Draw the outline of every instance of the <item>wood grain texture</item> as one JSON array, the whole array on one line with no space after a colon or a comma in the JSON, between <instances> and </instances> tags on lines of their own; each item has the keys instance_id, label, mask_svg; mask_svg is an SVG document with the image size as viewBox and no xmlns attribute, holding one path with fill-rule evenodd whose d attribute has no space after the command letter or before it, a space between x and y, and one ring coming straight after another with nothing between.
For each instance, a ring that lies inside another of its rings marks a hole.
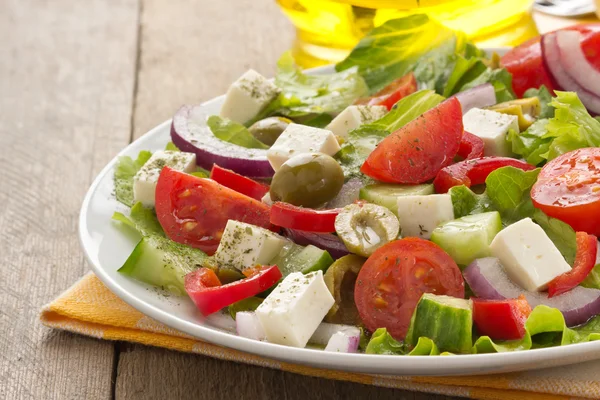
<instances>
[{"instance_id":1,"label":"wood grain texture","mask_svg":"<svg viewBox=\"0 0 600 400\"><path fill-rule=\"evenodd\" d=\"M87 271L77 236L77 218L83 196L95 175L129 139L136 55L138 9L137 0L36 1L32 0L2 0L0 5L0 153L0 252L2 260L0 274L0 399L110 399L114 344L47 329L37 321L40 308L82 276Z\"/></svg>"},{"instance_id":2,"label":"wood grain texture","mask_svg":"<svg viewBox=\"0 0 600 400\"><path fill-rule=\"evenodd\" d=\"M274 74L276 60L291 44L294 32L290 24L277 8L274 0L229 0L225 2L208 0L143 0L139 70L134 112L134 139L140 136L159 123L171 117L181 104L199 103L225 92L229 84L250 67L270 77ZM281 398L286 400L358 398L429 400L450 399L446 397L301 376L294 374L199 356L127 344L120 353L116 381L116 399L264 399Z\"/></svg>"}]
</instances>

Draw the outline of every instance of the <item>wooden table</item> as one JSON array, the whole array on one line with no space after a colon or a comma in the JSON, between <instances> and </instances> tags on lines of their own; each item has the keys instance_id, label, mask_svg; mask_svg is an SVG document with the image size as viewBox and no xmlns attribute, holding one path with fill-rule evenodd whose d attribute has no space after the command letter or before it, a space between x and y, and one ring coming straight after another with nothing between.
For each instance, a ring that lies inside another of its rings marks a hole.
<instances>
[{"instance_id":1,"label":"wooden table","mask_svg":"<svg viewBox=\"0 0 600 400\"><path fill-rule=\"evenodd\" d=\"M284 372L125 343L114 343L46 329L37 320L40 307L61 293L88 270L77 237L77 217L83 196L96 174L121 148L173 114L180 104L201 102L224 92L230 82L251 66L268 76L273 74L276 59L291 43L293 31L272 0L177 0L104 0L68 1L4 0L0 2L0 246L2 265L0 272L0 399L256 399L260 398L309 399L355 398L408 399L442 399L443 397L306 377Z\"/></svg>"}]
</instances>

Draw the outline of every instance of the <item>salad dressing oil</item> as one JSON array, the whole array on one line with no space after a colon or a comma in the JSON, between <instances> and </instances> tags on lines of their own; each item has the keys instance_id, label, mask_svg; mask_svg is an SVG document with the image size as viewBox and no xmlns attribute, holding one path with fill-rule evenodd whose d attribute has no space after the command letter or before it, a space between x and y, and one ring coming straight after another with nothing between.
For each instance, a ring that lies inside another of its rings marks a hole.
<instances>
[{"instance_id":1,"label":"salad dressing oil","mask_svg":"<svg viewBox=\"0 0 600 400\"><path fill-rule=\"evenodd\" d=\"M403 17L417 13L426 13L450 28L462 31L480 46L491 47L515 45L539 34L531 15L531 0L276 0L297 28L297 37L293 51L297 62L305 68L339 61L345 57L349 51L367 32L391 19Z\"/></svg>"}]
</instances>

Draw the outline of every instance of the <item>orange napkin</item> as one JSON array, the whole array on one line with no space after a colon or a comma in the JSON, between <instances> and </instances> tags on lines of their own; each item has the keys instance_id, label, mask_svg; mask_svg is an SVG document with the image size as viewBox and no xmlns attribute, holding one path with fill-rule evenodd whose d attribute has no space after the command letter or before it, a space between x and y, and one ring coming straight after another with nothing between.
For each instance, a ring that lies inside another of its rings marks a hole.
<instances>
[{"instance_id":1,"label":"orange napkin","mask_svg":"<svg viewBox=\"0 0 600 400\"><path fill-rule=\"evenodd\" d=\"M197 353L221 359L251 364L312 376L408 390L481 399L505 400L512 399L548 400L553 399L600 399L600 361L594 361L571 366L534 371L497 375L453 377L408 377L362 374L321 369L286 363L257 356L203 342L151 319L128 305L111 292L93 273L88 273L54 301L44 307L41 314L41 322L48 327L65 330L102 339L128 341L186 352Z\"/></svg>"}]
</instances>

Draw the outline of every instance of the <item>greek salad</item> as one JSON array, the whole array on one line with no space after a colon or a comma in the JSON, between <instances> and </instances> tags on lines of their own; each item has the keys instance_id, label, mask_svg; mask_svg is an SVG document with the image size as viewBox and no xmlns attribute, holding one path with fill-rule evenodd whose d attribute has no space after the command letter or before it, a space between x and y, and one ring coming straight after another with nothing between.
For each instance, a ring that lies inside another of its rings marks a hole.
<instances>
[{"instance_id":1,"label":"greek salad","mask_svg":"<svg viewBox=\"0 0 600 400\"><path fill-rule=\"evenodd\" d=\"M597 237L600 233L600 121L593 116L600 114L600 24L585 25L549 33L509 51L503 57L485 52L423 15L389 21L368 34L333 73L307 74L296 67L289 53L282 56L273 82L251 69L230 85L218 115L206 115L201 106L183 106L172 119L171 140L162 151L142 151L137 158L119 157L114 176L116 198L130 208L129 213L114 213L115 224L138 231L141 240L118 272L147 284L190 298L203 316L219 315L232 321L239 336L294 347L317 346L326 351L397 355L469 354L528 350L600 339L600 261Z\"/></svg>"}]
</instances>

